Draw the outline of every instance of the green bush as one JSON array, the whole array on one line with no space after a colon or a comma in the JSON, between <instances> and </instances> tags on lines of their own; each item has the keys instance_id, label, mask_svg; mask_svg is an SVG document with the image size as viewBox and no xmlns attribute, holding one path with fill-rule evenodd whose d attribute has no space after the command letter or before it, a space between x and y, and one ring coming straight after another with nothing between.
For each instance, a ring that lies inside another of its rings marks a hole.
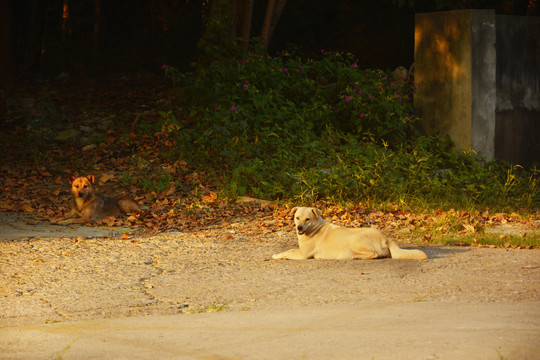
<instances>
[{"instance_id":1,"label":"green bush","mask_svg":"<svg viewBox=\"0 0 540 360\"><path fill-rule=\"evenodd\" d=\"M251 53L243 60L235 63L217 62L188 74L178 74L171 67L167 69L168 74L181 84L181 98L185 100L189 109L189 116L198 118L197 126L206 129L200 136L203 143L212 138L210 145L225 146L236 138L247 141L262 134L274 132L279 136L283 131L309 126L318 136L329 126L350 133L375 136L392 143L403 141L410 133L415 122L408 89L395 89L389 86L388 76L380 71L359 70L349 56L336 54L326 55L317 61L309 59L305 61L286 53L277 57L271 57Z\"/></svg>"},{"instance_id":2,"label":"green bush","mask_svg":"<svg viewBox=\"0 0 540 360\"><path fill-rule=\"evenodd\" d=\"M484 163L473 154L453 152L447 139L423 136L418 133L412 103L412 89L406 84L396 88L391 86L387 74L380 71L358 69L350 55L322 53L319 59L301 59L286 52L274 57L250 53L242 60L216 62L183 75L171 67L165 70L180 87L180 97L190 125L185 126L168 112L159 126L176 129L169 135L175 139L169 153L191 161L194 165L213 169L228 195L250 195L268 199L279 198L310 202L322 199L341 201L403 202L430 205L460 205L538 206L537 169L528 171L499 163Z\"/></svg>"}]
</instances>

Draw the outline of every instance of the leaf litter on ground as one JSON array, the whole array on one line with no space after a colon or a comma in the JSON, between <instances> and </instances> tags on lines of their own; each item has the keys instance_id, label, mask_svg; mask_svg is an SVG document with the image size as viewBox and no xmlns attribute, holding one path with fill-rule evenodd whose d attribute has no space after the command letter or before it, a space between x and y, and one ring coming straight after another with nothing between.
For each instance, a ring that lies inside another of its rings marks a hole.
<instances>
[{"instance_id":1,"label":"leaf litter on ground","mask_svg":"<svg viewBox=\"0 0 540 360\"><path fill-rule=\"evenodd\" d=\"M0 169L0 211L33 213L45 219L58 220L69 212L72 199L67 175L73 174L81 176L92 174L96 176L98 192L111 196L124 193L132 197L144 206L144 210L139 213L93 222L97 226L131 227L152 233L171 231L187 232L211 228L230 230L234 223L240 221L252 223L252 227L261 234L271 233L279 230L292 231L292 221L289 203L253 199L248 196L235 199L219 197L220 190L213 185L211 178L182 159L170 159L159 154L159 147L171 139L166 135L172 130L164 129L153 137L141 137L131 131L126 139L126 127L134 127L136 123L158 121L160 108L172 105L171 86L165 79L155 77L117 83L105 90L108 95L102 95L103 85L96 82L88 85L91 101L85 99L68 83L57 86L50 101L60 105L70 122L62 126L85 129L90 136L81 136L65 141L42 139L44 144L28 144L26 138L30 127L10 125L1 138L5 149L12 149L4 154ZM422 243L432 243L437 236L473 237L467 245L483 246L474 236L484 233L485 229L506 225L511 225L540 237L540 210L506 213L493 213L488 209L481 211L448 210L408 211L396 206L376 206L361 203L344 206L324 201L320 201L311 205L321 208L328 220L344 226L357 227L376 227L393 237L404 238ZM148 176L157 170L169 175L161 189L150 190L141 185ZM234 237L229 234L223 238L230 241ZM137 152L133 151L132 143L137 143ZM507 246L503 238L498 246ZM141 151L146 152L146 157L138 156Z\"/></svg>"}]
</instances>

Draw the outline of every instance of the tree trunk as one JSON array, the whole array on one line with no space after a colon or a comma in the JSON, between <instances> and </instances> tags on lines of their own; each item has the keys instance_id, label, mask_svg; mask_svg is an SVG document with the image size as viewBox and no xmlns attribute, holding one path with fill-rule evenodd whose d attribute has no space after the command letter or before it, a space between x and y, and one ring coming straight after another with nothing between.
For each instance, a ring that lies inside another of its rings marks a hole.
<instances>
[{"instance_id":1,"label":"tree trunk","mask_svg":"<svg viewBox=\"0 0 540 360\"><path fill-rule=\"evenodd\" d=\"M16 52L15 39L16 33L14 27L14 9L12 5L12 1L0 1L0 47L3 51L0 51L0 83L2 86L10 82L15 77L16 71Z\"/></svg>"},{"instance_id":2,"label":"tree trunk","mask_svg":"<svg viewBox=\"0 0 540 360\"><path fill-rule=\"evenodd\" d=\"M71 30L69 24L69 0L63 0L62 19L62 29L63 41L67 41L70 37L71 33Z\"/></svg>"},{"instance_id":3,"label":"tree trunk","mask_svg":"<svg viewBox=\"0 0 540 360\"><path fill-rule=\"evenodd\" d=\"M250 35L251 31L252 17L254 2L254 0L244 0L243 5L243 15L241 21L242 25L241 32L240 36L243 49L247 51L249 44Z\"/></svg>"},{"instance_id":4,"label":"tree trunk","mask_svg":"<svg viewBox=\"0 0 540 360\"><path fill-rule=\"evenodd\" d=\"M286 0L268 0L268 4L261 34L262 39L264 48L267 50L273 33L281 15L284 7L286 3Z\"/></svg>"},{"instance_id":5,"label":"tree trunk","mask_svg":"<svg viewBox=\"0 0 540 360\"><path fill-rule=\"evenodd\" d=\"M275 5L276 0L268 0L268 2L265 17L263 24L263 27L261 33L261 37L263 44L264 48L267 50L270 38L270 26L273 12Z\"/></svg>"},{"instance_id":6,"label":"tree trunk","mask_svg":"<svg viewBox=\"0 0 540 360\"><path fill-rule=\"evenodd\" d=\"M93 49L92 53L93 63L94 68L97 68L99 59L100 30L101 14L101 0L94 0L94 17L93 40Z\"/></svg>"},{"instance_id":7,"label":"tree trunk","mask_svg":"<svg viewBox=\"0 0 540 360\"><path fill-rule=\"evenodd\" d=\"M8 92L8 87L15 78L17 73L16 50L16 41L15 37L17 34L14 28L14 9L12 5L12 1L8 0L9 1L0 1L0 47L3 51L0 51L0 123L4 122L6 115L6 103Z\"/></svg>"}]
</instances>

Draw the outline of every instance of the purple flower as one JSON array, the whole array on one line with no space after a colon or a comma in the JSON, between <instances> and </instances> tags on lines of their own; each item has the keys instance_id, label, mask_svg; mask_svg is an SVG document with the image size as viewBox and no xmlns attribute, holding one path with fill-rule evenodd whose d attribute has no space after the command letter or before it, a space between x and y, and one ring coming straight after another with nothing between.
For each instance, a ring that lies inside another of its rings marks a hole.
<instances>
[{"instance_id":1,"label":"purple flower","mask_svg":"<svg viewBox=\"0 0 540 360\"><path fill-rule=\"evenodd\" d=\"M364 116L364 114L360 114L360 118L363 118Z\"/></svg>"},{"instance_id":2,"label":"purple flower","mask_svg":"<svg viewBox=\"0 0 540 360\"><path fill-rule=\"evenodd\" d=\"M164 64L162 65L162 69L167 69L168 67L168 65Z\"/></svg>"},{"instance_id":3,"label":"purple flower","mask_svg":"<svg viewBox=\"0 0 540 360\"><path fill-rule=\"evenodd\" d=\"M302 71L304 71L304 70L303 66L299 66Z\"/></svg>"},{"instance_id":4,"label":"purple flower","mask_svg":"<svg viewBox=\"0 0 540 360\"><path fill-rule=\"evenodd\" d=\"M348 95L345 99L347 102L350 101L350 97Z\"/></svg>"},{"instance_id":5,"label":"purple flower","mask_svg":"<svg viewBox=\"0 0 540 360\"><path fill-rule=\"evenodd\" d=\"M232 111L236 111L236 107L234 106L232 106L231 109Z\"/></svg>"},{"instance_id":6,"label":"purple flower","mask_svg":"<svg viewBox=\"0 0 540 360\"><path fill-rule=\"evenodd\" d=\"M283 68L284 72L288 72L288 68L284 68L284 70Z\"/></svg>"},{"instance_id":7,"label":"purple flower","mask_svg":"<svg viewBox=\"0 0 540 360\"><path fill-rule=\"evenodd\" d=\"M356 64L355 63L351 65L353 66L351 67L356 68Z\"/></svg>"}]
</instances>

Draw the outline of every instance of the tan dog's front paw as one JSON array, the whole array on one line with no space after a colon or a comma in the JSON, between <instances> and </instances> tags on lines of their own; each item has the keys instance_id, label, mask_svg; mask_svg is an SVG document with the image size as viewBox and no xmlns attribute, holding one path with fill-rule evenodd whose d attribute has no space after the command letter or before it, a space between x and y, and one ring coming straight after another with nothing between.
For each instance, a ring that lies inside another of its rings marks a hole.
<instances>
[{"instance_id":1,"label":"tan dog's front paw","mask_svg":"<svg viewBox=\"0 0 540 360\"><path fill-rule=\"evenodd\" d=\"M303 255L301 251L298 249L293 249L286 251L272 256L273 259L277 259L296 260L303 260L307 258L307 257Z\"/></svg>"}]
</instances>

